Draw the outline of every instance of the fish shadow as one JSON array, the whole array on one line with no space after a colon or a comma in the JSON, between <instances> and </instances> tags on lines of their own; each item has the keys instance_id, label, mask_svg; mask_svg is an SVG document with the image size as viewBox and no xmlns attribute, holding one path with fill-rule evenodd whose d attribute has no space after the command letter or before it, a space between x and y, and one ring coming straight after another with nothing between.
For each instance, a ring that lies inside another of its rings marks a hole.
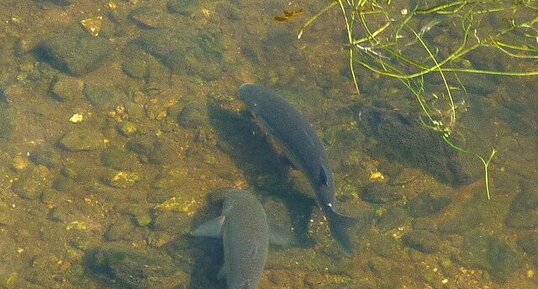
<instances>
[{"instance_id":1,"label":"fish shadow","mask_svg":"<svg viewBox=\"0 0 538 289\"><path fill-rule=\"evenodd\" d=\"M306 248L313 247L314 243L308 232L312 212L316 205L315 200L296 189L289 177L289 160L277 154L265 136L253 122L247 112L236 113L223 108L214 101L209 101L208 106L208 113L211 124L217 133L219 147L224 153L228 154L234 163L243 173L249 185L249 189L254 192L259 193L265 198L273 197L279 200L284 204L294 231L295 245ZM275 220L271 218L280 215L267 212L269 222L283 224L282 220Z\"/></svg>"},{"instance_id":2,"label":"fish shadow","mask_svg":"<svg viewBox=\"0 0 538 289\"><path fill-rule=\"evenodd\" d=\"M221 289L226 289L226 282L217 278L218 273L224 262L224 254L222 241L221 239L205 237L194 237L189 234L185 234L175 239L167 245L167 252L184 271L189 273L190 277L189 284L180 288L197 289L206 289L208 288ZM222 199L220 199L222 190L212 191L206 194L206 206L197 210L191 221L190 225L191 231L203 223L211 219L219 216L222 212Z\"/></svg>"}]
</instances>

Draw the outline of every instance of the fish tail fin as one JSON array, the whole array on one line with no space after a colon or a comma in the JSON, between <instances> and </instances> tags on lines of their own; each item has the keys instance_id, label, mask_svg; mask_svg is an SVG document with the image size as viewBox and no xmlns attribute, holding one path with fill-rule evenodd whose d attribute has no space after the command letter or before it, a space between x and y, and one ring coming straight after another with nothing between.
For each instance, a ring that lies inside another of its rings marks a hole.
<instances>
[{"instance_id":1,"label":"fish tail fin","mask_svg":"<svg viewBox=\"0 0 538 289\"><path fill-rule=\"evenodd\" d=\"M331 235L337 242L339 246L343 253L347 256L353 255L353 245L350 236L352 229L358 224L358 220L354 218L343 215L336 212L332 209L329 209L326 215L328 219L330 230Z\"/></svg>"}]
</instances>

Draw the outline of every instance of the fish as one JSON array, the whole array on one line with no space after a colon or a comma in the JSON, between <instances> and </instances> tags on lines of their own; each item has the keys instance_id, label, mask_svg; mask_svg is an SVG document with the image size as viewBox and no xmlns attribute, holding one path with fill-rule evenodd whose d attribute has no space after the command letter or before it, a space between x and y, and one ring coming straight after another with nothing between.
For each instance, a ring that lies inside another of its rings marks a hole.
<instances>
[{"instance_id":1,"label":"fish","mask_svg":"<svg viewBox=\"0 0 538 289\"><path fill-rule=\"evenodd\" d=\"M264 208L259 201L252 193L242 190L230 189L223 192L224 199L222 211L222 215L206 222L191 232L191 235L197 237L205 237L222 238L223 242L224 256L224 263L218 275L226 279L227 289L255 289L260 281L268 255L270 234L267 218Z\"/></svg>"},{"instance_id":2,"label":"fish","mask_svg":"<svg viewBox=\"0 0 538 289\"><path fill-rule=\"evenodd\" d=\"M348 256L353 255L353 246L350 237L350 230L358 223L357 219L340 214L336 209L335 185L333 174L325 148L312 126L291 104L276 92L256 84L246 83L239 88L238 95L255 119L269 135L275 138L277 143L284 148L284 153L293 164L304 173L315 191L317 204L321 209L328 221L331 235L336 241L343 253Z\"/></svg>"}]
</instances>

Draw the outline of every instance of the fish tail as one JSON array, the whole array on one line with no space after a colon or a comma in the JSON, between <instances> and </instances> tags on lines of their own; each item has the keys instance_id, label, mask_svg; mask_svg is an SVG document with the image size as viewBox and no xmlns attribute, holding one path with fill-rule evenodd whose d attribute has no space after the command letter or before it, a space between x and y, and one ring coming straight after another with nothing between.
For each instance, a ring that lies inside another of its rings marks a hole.
<instances>
[{"instance_id":1,"label":"fish tail","mask_svg":"<svg viewBox=\"0 0 538 289\"><path fill-rule=\"evenodd\" d=\"M331 235L337 242L339 246L343 253L347 256L353 255L353 245L350 236L352 230L358 223L357 219L340 214L329 208L326 215L328 219L330 230Z\"/></svg>"}]
</instances>

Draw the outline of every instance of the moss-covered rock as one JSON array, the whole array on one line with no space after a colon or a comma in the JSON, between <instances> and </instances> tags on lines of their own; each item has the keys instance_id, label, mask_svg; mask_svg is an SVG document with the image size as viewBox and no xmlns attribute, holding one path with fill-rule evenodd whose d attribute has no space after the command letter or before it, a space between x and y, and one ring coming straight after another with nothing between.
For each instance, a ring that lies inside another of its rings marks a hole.
<instances>
[{"instance_id":1,"label":"moss-covered rock","mask_svg":"<svg viewBox=\"0 0 538 289\"><path fill-rule=\"evenodd\" d=\"M47 147L43 147L36 150L30 154L30 158L34 164L39 165L43 165L49 168L53 168L57 167L61 164L62 160L60 153L56 150L57 149Z\"/></svg>"},{"instance_id":2,"label":"moss-covered rock","mask_svg":"<svg viewBox=\"0 0 538 289\"><path fill-rule=\"evenodd\" d=\"M377 103L366 108L360 107L361 118L367 120L359 122L364 124L367 132L382 144L384 149L383 154L390 158L423 170L441 181L456 185L465 185L477 180L482 172L479 164L467 156L451 148L444 142L439 133L429 129L425 129L417 120L386 103Z\"/></svg>"},{"instance_id":3,"label":"moss-covered rock","mask_svg":"<svg viewBox=\"0 0 538 289\"><path fill-rule=\"evenodd\" d=\"M431 232L424 230L414 230L403 235L402 239L404 243L408 246L414 249L424 253L434 253L438 251L441 241L438 236Z\"/></svg>"},{"instance_id":4,"label":"moss-covered rock","mask_svg":"<svg viewBox=\"0 0 538 289\"><path fill-rule=\"evenodd\" d=\"M187 105L179 114L178 117L178 121L180 125L186 128L195 129L200 127L203 125L208 123L207 109L198 104L192 103Z\"/></svg>"},{"instance_id":5,"label":"moss-covered rock","mask_svg":"<svg viewBox=\"0 0 538 289\"><path fill-rule=\"evenodd\" d=\"M36 167L31 167L24 171L17 181L13 185L12 189L19 197L27 199L39 199L42 193L50 187L52 182L51 178L51 174L49 170L44 166L34 166Z\"/></svg>"},{"instance_id":6,"label":"moss-covered rock","mask_svg":"<svg viewBox=\"0 0 538 289\"><path fill-rule=\"evenodd\" d=\"M101 159L104 165L117 170L126 170L131 171L135 169L138 164L138 160L135 154L131 152L115 147L110 147L106 149L101 153Z\"/></svg>"},{"instance_id":7,"label":"moss-covered rock","mask_svg":"<svg viewBox=\"0 0 538 289\"><path fill-rule=\"evenodd\" d=\"M533 183L524 183L522 186L521 191L514 199L511 204L509 212L506 221L508 226L515 228L521 228L532 229L538 227L538 186Z\"/></svg>"},{"instance_id":8,"label":"moss-covered rock","mask_svg":"<svg viewBox=\"0 0 538 289\"><path fill-rule=\"evenodd\" d=\"M8 138L12 133L14 131L13 116L11 109L9 108L7 104L1 103L0 104L0 138Z\"/></svg>"},{"instance_id":9,"label":"moss-covered rock","mask_svg":"<svg viewBox=\"0 0 538 289\"><path fill-rule=\"evenodd\" d=\"M41 43L39 47L42 52L44 60L50 63L63 71L75 76L81 76L97 69L102 66L109 56L112 49L112 47L108 40L90 35L81 31L63 31L65 32L56 33Z\"/></svg>"},{"instance_id":10,"label":"moss-covered rock","mask_svg":"<svg viewBox=\"0 0 538 289\"><path fill-rule=\"evenodd\" d=\"M363 188L360 195L361 199L370 203L374 203L378 204L390 202L400 200L403 196L402 192L400 191L398 187L390 186L383 183L379 183L375 182L370 184Z\"/></svg>"},{"instance_id":11,"label":"moss-covered rock","mask_svg":"<svg viewBox=\"0 0 538 289\"><path fill-rule=\"evenodd\" d=\"M81 128L79 129L73 130L65 134L60 141L60 144L66 149L70 151L87 151L96 150L104 148L104 137L102 133L98 130L89 128L85 129Z\"/></svg>"},{"instance_id":12,"label":"moss-covered rock","mask_svg":"<svg viewBox=\"0 0 538 289\"><path fill-rule=\"evenodd\" d=\"M94 249L88 251L85 258L86 266L92 274L112 284L116 284L119 288L134 289L164 289L181 288L182 284L188 284L189 278L188 274L179 270L170 257L155 251L138 251L117 247L103 247Z\"/></svg>"},{"instance_id":13,"label":"moss-covered rock","mask_svg":"<svg viewBox=\"0 0 538 289\"><path fill-rule=\"evenodd\" d=\"M193 14L199 7L199 2L196 0L171 0L167 2L167 6L168 10L172 13L175 13L187 16Z\"/></svg>"},{"instance_id":14,"label":"moss-covered rock","mask_svg":"<svg viewBox=\"0 0 538 289\"><path fill-rule=\"evenodd\" d=\"M138 42L142 48L159 59L174 72L193 74L207 81L216 79L220 76L222 61L222 49L218 40L206 33L195 34L185 31L176 31L169 29L147 30L140 38Z\"/></svg>"},{"instance_id":15,"label":"moss-covered rock","mask_svg":"<svg viewBox=\"0 0 538 289\"><path fill-rule=\"evenodd\" d=\"M520 269L523 264L522 257L517 254L509 245L497 238L491 236L477 235L473 234L465 237L462 252L461 262L465 265L470 267L482 269L487 271L491 274L493 278L500 282L507 280L513 273Z\"/></svg>"},{"instance_id":16,"label":"moss-covered rock","mask_svg":"<svg viewBox=\"0 0 538 289\"><path fill-rule=\"evenodd\" d=\"M82 92L84 87L84 83L82 80L72 77L66 76L62 74L58 74L53 80L50 90L52 97L58 100L63 101L69 101L77 98L81 98L83 94Z\"/></svg>"},{"instance_id":17,"label":"moss-covered rock","mask_svg":"<svg viewBox=\"0 0 538 289\"><path fill-rule=\"evenodd\" d=\"M114 87L109 87L93 84L86 84L83 90L84 95L89 102L93 105L99 108L104 109L111 109L124 102L127 98L126 94L120 90Z\"/></svg>"},{"instance_id":18,"label":"moss-covered rock","mask_svg":"<svg viewBox=\"0 0 538 289\"><path fill-rule=\"evenodd\" d=\"M417 197L409 201L408 206L409 214L414 217L422 217L434 214L440 211L450 203L451 199L445 196L439 196L435 195L430 192L423 192Z\"/></svg>"}]
</instances>

